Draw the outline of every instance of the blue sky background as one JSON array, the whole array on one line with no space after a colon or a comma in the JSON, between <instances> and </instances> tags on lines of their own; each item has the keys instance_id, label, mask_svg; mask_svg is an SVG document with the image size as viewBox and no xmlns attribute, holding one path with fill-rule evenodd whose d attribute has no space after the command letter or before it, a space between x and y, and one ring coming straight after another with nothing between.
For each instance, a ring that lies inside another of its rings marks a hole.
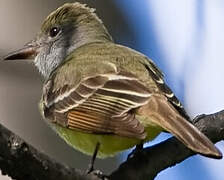
<instances>
[{"instance_id":1,"label":"blue sky background","mask_svg":"<svg viewBox=\"0 0 224 180\"><path fill-rule=\"evenodd\" d=\"M189 115L193 117L198 114L205 113L211 113L223 109L223 105L224 95L223 90L224 86L223 82L224 74L223 48L224 40L224 23L223 19L224 15L224 1L220 0L213 1L205 0L172 0L168 1L162 0L153 1L145 0L138 1L134 0L124 1L116 0L116 2L125 14L127 21L132 27L136 37L135 43L131 41L128 45L142 52L155 61L165 74L167 83L183 103ZM178 179L185 180L203 179L204 180L223 180L224 160L214 160L197 155L186 160L180 164L161 173L156 178L156 180ZM224 143L222 142L217 145L224 154ZM161 135L156 141L160 141L167 135Z\"/></svg>"}]
</instances>

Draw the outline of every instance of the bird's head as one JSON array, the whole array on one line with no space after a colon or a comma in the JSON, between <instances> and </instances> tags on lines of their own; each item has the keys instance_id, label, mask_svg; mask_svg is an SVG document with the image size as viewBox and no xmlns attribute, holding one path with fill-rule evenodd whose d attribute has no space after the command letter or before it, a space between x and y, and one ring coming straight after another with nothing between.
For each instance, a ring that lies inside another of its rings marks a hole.
<instances>
[{"instance_id":1,"label":"bird's head","mask_svg":"<svg viewBox=\"0 0 224 180\"><path fill-rule=\"evenodd\" d=\"M83 45L94 42L99 42L112 41L111 37L101 21L94 12L94 9L90 8L85 5L75 2L77 3L69 3L65 4L54 11L45 19L42 25L41 30L36 37L36 38L29 43L25 45L25 47L21 49L11 53L4 58L6 60L29 59L34 59L35 64L41 73L45 78L49 77L52 71L60 65L66 58L69 54L77 48Z\"/></svg>"}]
</instances>

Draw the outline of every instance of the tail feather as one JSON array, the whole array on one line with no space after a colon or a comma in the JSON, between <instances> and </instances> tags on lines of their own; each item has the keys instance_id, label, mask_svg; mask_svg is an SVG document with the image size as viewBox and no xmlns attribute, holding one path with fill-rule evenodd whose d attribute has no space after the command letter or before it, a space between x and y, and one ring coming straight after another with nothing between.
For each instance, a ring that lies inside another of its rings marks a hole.
<instances>
[{"instance_id":1,"label":"tail feather","mask_svg":"<svg viewBox=\"0 0 224 180\"><path fill-rule=\"evenodd\" d=\"M150 121L160 126L165 130L171 133L190 149L205 156L216 158L221 158L222 154L206 136L202 133L194 126L189 122L182 117L171 104L167 101L165 97L157 96L152 96L147 104L141 107L138 112L141 115L149 117Z\"/></svg>"}]
</instances>

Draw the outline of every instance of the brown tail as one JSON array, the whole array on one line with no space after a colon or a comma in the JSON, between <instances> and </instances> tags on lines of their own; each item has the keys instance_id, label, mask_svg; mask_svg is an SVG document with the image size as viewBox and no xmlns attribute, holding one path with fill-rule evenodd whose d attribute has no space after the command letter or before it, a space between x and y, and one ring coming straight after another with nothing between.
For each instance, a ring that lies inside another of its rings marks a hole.
<instances>
[{"instance_id":1,"label":"brown tail","mask_svg":"<svg viewBox=\"0 0 224 180\"><path fill-rule=\"evenodd\" d=\"M160 126L171 133L176 137L184 144L189 148L194 151L208 157L217 158L222 158L222 154L206 136L202 133L194 126L182 117L176 110L167 100L164 96L154 95L150 97L150 101L145 105L140 108L138 112L140 115L149 117L151 122L156 124Z\"/></svg>"}]
</instances>

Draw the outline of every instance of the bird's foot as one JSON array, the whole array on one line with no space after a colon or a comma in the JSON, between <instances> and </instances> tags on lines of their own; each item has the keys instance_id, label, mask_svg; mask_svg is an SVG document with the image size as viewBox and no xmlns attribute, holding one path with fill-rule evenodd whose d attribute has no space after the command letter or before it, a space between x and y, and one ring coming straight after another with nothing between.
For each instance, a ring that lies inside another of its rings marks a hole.
<instances>
[{"instance_id":1,"label":"bird's foot","mask_svg":"<svg viewBox=\"0 0 224 180\"><path fill-rule=\"evenodd\" d=\"M93 176L103 180L109 180L109 176L102 173L102 171L98 170L90 169L92 170L88 169L87 169L86 173L91 176Z\"/></svg>"},{"instance_id":2,"label":"bird's foot","mask_svg":"<svg viewBox=\"0 0 224 180\"><path fill-rule=\"evenodd\" d=\"M127 160L132 158L137 154L141 152L143 148L143 143L136 145L135 149L129 154L128 155Z\"/></svg>"},{"instance_id":3,"label":"bird's foot","mask_svg":"<svg viewBox=\"0 0 224 180\"><path fill-rule=\"evenodd\" d=\"M201 115L197 115L192 121L193 123L197 123L200 119L206 116L206 114L199 114Z\"/></svg>"}]
</instances>

